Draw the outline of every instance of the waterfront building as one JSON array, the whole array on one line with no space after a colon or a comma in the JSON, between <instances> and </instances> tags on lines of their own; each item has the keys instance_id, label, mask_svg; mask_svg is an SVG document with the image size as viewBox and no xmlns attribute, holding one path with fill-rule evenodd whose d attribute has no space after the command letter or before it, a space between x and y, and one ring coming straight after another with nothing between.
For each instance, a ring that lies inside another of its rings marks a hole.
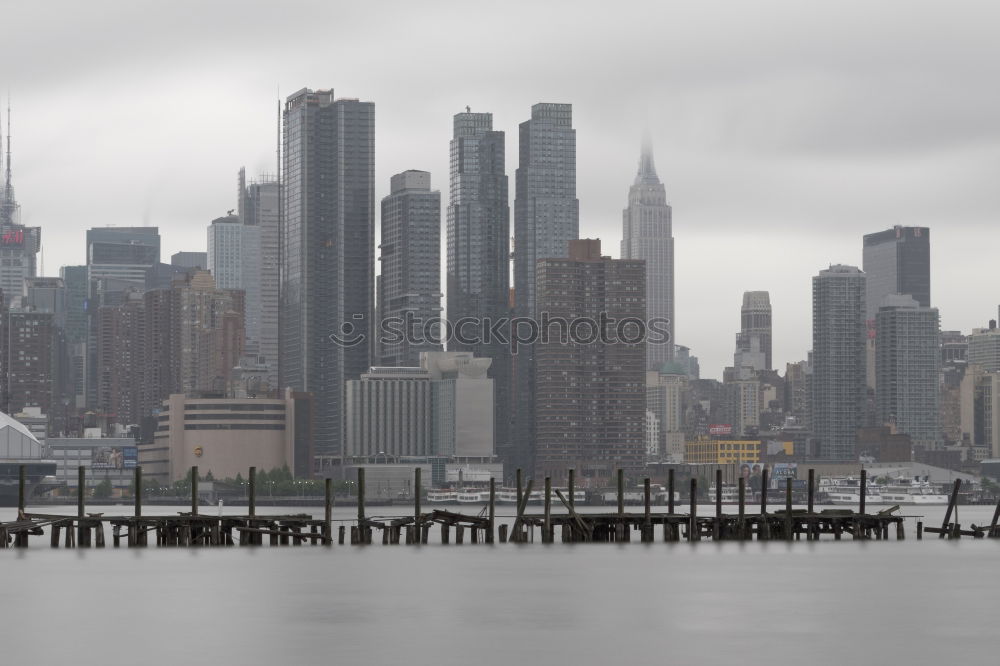
<instances>
[{"instance_id":1,"label":"waterfront building","mask_svg":"<svg viewBox=\"0 0 1000 666\"><path fill-rule=\"evenodd\" d=\"M163 402L158 415L153 443L139 447L139 459L145 474L165 485L186 477L192 466L197 465L201 476L210 473L216 478L234 478L238 475L245 475L250 465L265 470L287 466L296 477L310 477L312 473L312 417L314 410L312 396L286 390L281 398L234 399L219 397L190 397L183 394L172 394Z\"/></svg>"},{"instance_id":2,"label":"waterfront building","mask_svg":"<svg viewBox=\"0 0 1000 666\"><path fill-rule=\"evenodd\" d=\"M862 425L867 398L866 375L865 274L855 266L833 265L813 278L812 425L817 457L829 460L849 460L854 458L856 433Z\"/></svg>"},{"instance_id":3,"label":"waterfront building","mask_svg":"<svg viewBox=\"0 0 1000 666\"><path fill-rule=\"evenodd\" d=\"M440 192L431 190L431 175L426 171L409 170L392 176L390 194L381 201L381 272L379 282L379 337L378 356L380 365L390 367L418 366L421 352L441 351L441 343L423 337L430 331L429 324L441 317L440 254ZM432 333L440 335L436 327Z\"/></svg>"},{"instance_id":4,"label":"waterfront building","mask_svg":"<svg viewBox=\"0 0 1000 666\"><path fill-rule=\"evenodd\" d=\"M282 263L280 386L314 394L316 454L327 461L343 454L343 393L345 381L359 378L370 366L374 308L374 103L335 98L332 90L312 91L304 88L288 97L284 109L282 212Z\"/></svg>"},{"instance_id":5,"label":"waterfront building","mask_svg":"<svg viewBox=\"0 0 1000 666\"><path fill-rule=\"evenodd\" d=\"M685 445L685 454L684 463L689 464L712 464L719 465L724 464L757 463L761 458L761 441L757 439L721 439L705 437L700 437L694 440L687 441Z\"/></svg>"},{"instance_id":6,"label":"waterfront building","mask_svg":"<svg viewBox=\"0 0 1000 666\"><path fill-rule=\"evenodd\" d=\"M643 140L638 172L628 194L628 205L623 212L623 239L621 245L621 259L640 259L646 262L647 318L665 321L669 339L659 344L647 344L647 370L658 370L666 363L673 359L675 322L674 291L674 239L672 235L672 208L667 202L665 188L655 170L651 141L647 137Z\"/></svg>"},{"instance_id":7,"label":"waterfront building","mask_svg":"<svg viewBox=\"0 0 1000 666\"><path fill-rule=\"evenodd\" d=\"M941 368L939 315L937 309L921 306L909 295L890 295L885 298L876 315L876 326L878 333L876 352L876 399L878 419L881 424L894 426L897 433L909 435L914 444L929 450L941 448L940 397Z\"/></svg>"},{"instance_id":8,"label":"waterfront building","mask_svg":"<svg viewBox=\"0 0 1000 666\"><path fill-rule=\"evenodd\" d=\"M492 359L475 357L469 352L421 352L419 367L373 367L357 380L348 380L345 391L345 456L356 460L386 456L393 459L437 457L466 460L486 460L494 457L494 382L487 374Z\"/></svg>"},{"instance_id":9,"label":"waterfront building","mask_svg":"<svg viewBox=\"0 0 1000 666\"><path fill-rule=\"evenodd\" d=\"M515 174L514 285L515 314L519 317L535 317L538 311L536 304L536 277L539 260L567 256L568 243L579 237L579 203L576 192L576 133L572 126L572 108L571 104L539 103L532 106L530 119L519 124L519 164ZM536 406L534 346L522 345L514 358L512 382L513 390L512 402L514 417L510 448L507 454L508 469L515 467L530 469L534 466L534 453L537 443L534 412Z\"/></svg>"},{"instance_id":10,"label":"waterfront building","mask_svg":"<svg viewBox=\"0 0 1000 666\"><path fill-rule=\"evenodd\" d=\"M1000 458L1000 372L991 371L970 363L961 382L960 415L963 442L982 452L979 457Z\"/></svg>"},{"instance_id":11,"label":"waterfront building","mask_svg":"<svg viewBox=\"0 0 1000 666\"><path fill-rule=\"evenodd\" d=\"M478 357L491 359L488 374L494 380L495 400L494 426L497 453L505 459L512 459L513 452L510 432L512 416L511 391L512 360L509 347L502 340L488 339L483 335L486 322L496 322L508 317L510 312L510 213L508 201L508 178L505 172L505 132L492 130L492 113L479 113L468 110L453 117L453 135L449 147L450 163L449 204L447 210L447 320L453 324L463 321L479 322L480 326L468 328L474 333L471 340L452 339L448 344L449 351L468 351Z\"/></svg>"},{"instance_id":12,"label":"waterfront building","mask_svg":"<svg viewBox=\"0 0 1000 666\"><path fill-rule=\"evenodd\" d=\"M608 483L618 468L637 469L644 465L646 395L645 340L637 341L638 327L620 325L624 320L645 320L645 263L638 259L614 259L601 255L601 242L595 238L570 241L567 257L539 259L537 273L537 315L541 328L548 332L535 346L536 384L535 430L536 434L535 479L550 476L561 481L569 468L575 468L585 483ZM605 341L595 329L603 314L613 316L617 325L608 327ZM596 323L582 326L570 323L579 319ZM546 319L569 322L568 326L547 323Z\"/></svg>"}]
</instances>

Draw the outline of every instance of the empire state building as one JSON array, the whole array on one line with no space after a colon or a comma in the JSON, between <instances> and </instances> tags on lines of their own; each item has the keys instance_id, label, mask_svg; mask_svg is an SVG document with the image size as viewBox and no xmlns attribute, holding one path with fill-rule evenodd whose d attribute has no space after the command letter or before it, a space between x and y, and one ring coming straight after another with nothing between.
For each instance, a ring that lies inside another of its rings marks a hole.
<instances>
[{"instance_id":1,"label":"empire state building","mask_svg":"<svg viewBox=\"0 0 1000 666\"><path fill-rule=\"evenodd\" d=\"M646 261L647 321L657 319L668 322L657 326L662 330L668 330L670 339L659 344L647 343L647 369L660 370L664 364L673 359L674 339L674 240L672 236L672 210L666 199L665 188L656 173L650 140L644 138L637 176L628 194L628 206L623 212L623 237L621 251L621 259L642 259Z\"/></svg>"}]
</instances>

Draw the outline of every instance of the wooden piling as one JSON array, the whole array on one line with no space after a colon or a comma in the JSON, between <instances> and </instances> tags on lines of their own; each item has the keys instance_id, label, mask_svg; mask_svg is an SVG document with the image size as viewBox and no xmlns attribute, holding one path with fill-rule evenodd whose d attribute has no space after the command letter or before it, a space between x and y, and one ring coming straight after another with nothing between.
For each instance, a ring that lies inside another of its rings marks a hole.
<instances>
[{"instance_id":1,"label":"wooden piling","mask_svg":"<svg viewBox=\"0 0 1000 666\"><path fill-rule=\"evenodd\" d=\"M758 527L758 540L762 539L766 540L770 538L770 527L767 512L768 470L764 468L761 475L761 499L760 503L761 521Z\"/></svg>"},{"instance_id":2,"label":"wooden piling","mask_svg":"<svg viewBox=\"0 0 1000 666\"><path fill-rule=\"evenodd\" d=\"M250 466L248 474L248 515L252 518L256 516L256 466Z\"/></svg>"},{"instance_id":3,"label":"wooden piling","mask_svg":"<svg viewBox=\"0 0 1000 666\"><path fill-rule=\"evenodd\" d=\"M738 525L739 539L743 541L745 534L745 501L746 479L741 475L738 481Z\"/></svg>"},{"instance_id":4,"label":"wooden piling","mask_svg":"<svg viewBox=\"0 0 1000 666\"><path fill-rule=\"evenodd\" d=\"M860 486L859 493L860 499L859 514L864 515L866 506L867 484L867 470L862 469L860 473Z\"/></svg>"},{"instance_id":5,"label":"wooden piling","mask_svg":"<svg viewBox=\"0 0 1000 666\"><path fill-rule=\"evenodd\" d=\"M462 545L464 542L464 526L460 524L455 527L456 531L455 536L455 541L456 545Z\"/></svg>"},{"instance_id":6,"label":"wooden piling","mask_svg":"<svg viewBox=\"0 0 1000 666\"><path fill-rule=\"evenodd\" d=\"M697 521L697 479L693 476L690 480L690 508L688 534L688 541L697 540L700 536L700 530Z\"/></svg>"},{"instance_id":7,"label":"wooden piling","mask_svg":"<svg viewBox=\"0 0 1000 666\"><path fill-rule=\"evenodd\" d=\"M494 544L495 524L495 501L496 497L495 478L491 477L489 484L489 497L488 518L489 522L488 529L486 536L486 544Z\"/></svg>"},{"instance_id":8,"label":"wooden piling","mask_svg":"<svg viewBox=\"0 0 1000 666\"><path fill-rule=\"evenodd\" d=\"M325 494L324 515L324 524L322 534L327 538L323 541L324 545L332 545L332 517L333 501L332 478L326 478L324 485Z\"/></svg>"},{"instance_id":9,"label":"wooden piling","mask_svg":"<svg viewBox=\"0 0 1000 666\"><path fill-rule=\"evenodd\" d=\"M422 483L422 468L416 467L414 471L414 524L418 534L420 533L421 525L421 505Z\"/></svg>"},{"instance_id":10,"label":"wooden piling","mask_svg":"<svg viewBox=\"0 0 1000 666\"><path fill-rule=\"evenodd\" d=\"M713 525L713 540L720 540L722 535L722 472L721 468L717 468L715 478L715 483L716 487L715 494L715 521Z\"/></svg>"},{"instance_id":11,"label":"wooden piling","mask_svg":"<svg viewBox=\"0 0 1000 666\"><path fill-rule=\"evenodd\" d=\"M815 470L811 467L808 471L808 512L810 515L814 513L814 504L815 482Z\"/></svg>"},{"instance_id":12,"label":"wooden piling","mask_svg":"<svg viewBox=\"0 0 1000 666\"><path fill-rule=\"evenodd\" d=\"M357 500L357 508L358 524L360 528L365 525L365 467L357 467L357 489L358 493Z\"/></svg>"},{"instance_id":13,"label":"wooden piling","mask_svg":"<svg viewBox=\"0 0 1000 666\"><path fill-rule=\"evenodd\" d=\"M198 466L192 466L191 471L191 512L193 516L198 516L198 480L199 482Z\"/></svg>"},{"instance_id":14,"label":"wooden piling","mask_svg":"<svg viewBox=\"0 0 1000 666\"><path fill-rule=\"evenodd\" d=\"M86 471L84 466L78 466L78 493L77 514L78 518L83 518L85 513L85 497L86 475Z\"/></svg>"},{"instance_id":15,"label":"wooden piling","mask_svg":"<svg viewBox=\"0 0 1000 666\"><path fill-rule=\"evenodd\" d=\"M134 480L133 484L134 488L134 516L138 518L142 516L142 466L137 466L134 471Z\"/></svg>"},{"instance_id":16,"label":"wooden piling","mask_svg":"<svg viewBox=\"0 0 1000 666\"><path fill-rule=\"evenodd\" d=\"M338 529L338 545L344 545L345 541L346 526L340 525Z\"/></svg>"},{"instance_id":17,"label":"wooden piling","mask_svg":"<svg viewBox=\"0 0 1000 666\"><path fill-rule=\"evenodd\" d=\"M959 491L961 484L961 479L956 479L953 485L951 496L949 502L939 535L939 538L945 538L951 518L952 513L956 505Z\"/></svg>"},{"instance_id":18,"label":"wooden piling","mask_svg":"<svg viewBox=\"0 0 1000 666\"><path fill-rule=\"evenodd\" d=\"M516 473L516 502L517 506L521 506L522 496L522 472L521 468L517 468Z\"/></svg>"},{"instance_id":19,"label":"wooden piling","mask_svg":"<svg viewBox=\"0 0 1000 666\"><path fill-rule=\"evenodd\" d=\"M498 529L498 535L500 543L502 544L507 542L507 538L508 526L505 524L501 524Z\"/></svg>"},{"instance_id":20,"label":"wooden piling","mask_svg":"<svg viewBox=\"0 0 1000 666\"><path fill-rule=\"evenodd\" d=\"M917 540L922 540L923 534L923 522L918 520L917 525L917 529L916 536Z\"/></svg>"},{"instance_id":21,"label":"wooden piling","mask_svg":"<svg viewBox=\"0 0 1000 666\"><path fill-rule=\"evenodd\" d=\"M786 540L790 541L794 539L793 531L792 508L792 498L793 482L791 478L787 476L786 481L786 496L785 519L785 533Z\"/></svg>"},{"instance_id":22,"label":"wooden piling","mask_svg":"<svg viewBox=\"0 0 1000 666\"><path fill-rule=\"evenodd\" d=\"M992 537L996 537L1000 536L997 531L998 520L1000 520L1000 502L999 500L992 518L989 530L986 536Z\"/></svg>"},{"instance_id":23,"label":"wooden piling","mask_svg":"<svg viewBox=\"0 0 1000 666\"><path fill-rule=\"evenodd\" d=\"M450 541L450 525L447 523L440 523L440 533L441 543L444 545L448 545Z\"/></svg>"},{"instance_id":24,"label":"wooden piling","mask_svg":"<svg viewBox=\"0 0 1000 666\"><path fill-rule=\"evenodd\" d=\"M552 489L550 476L545 476L544 497L543 543L551 543L552 530L551 513L551 501Z\"/></svg>"},{"instance_id":25,"label":"wooden piling","mask_svg":"<svg viewBox=\"0 0 1000 666\"><path fill-rule=\"evenodd\" d=\"M675 488L674 469L668 469L668 514L673 514L675 506L674 497Z\"/></svg>"},{"instance_id":26,"label":"wooden piling","mask_svg":"<svg viewBox=\"0 0 1000 666\"><path fill-rule=\"evenodd\" d=\"M651 483L650 478L646 477L644 480L644 524L649 525L651 514Z\"/></svg>"}]
</instances>

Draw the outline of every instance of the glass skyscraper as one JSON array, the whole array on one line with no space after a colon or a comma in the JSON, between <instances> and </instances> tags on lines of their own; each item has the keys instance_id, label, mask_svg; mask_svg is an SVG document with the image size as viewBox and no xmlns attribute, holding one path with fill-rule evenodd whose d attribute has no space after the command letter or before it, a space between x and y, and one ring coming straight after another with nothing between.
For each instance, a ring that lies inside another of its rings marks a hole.
<instances>
[{"instance_id":1,"label":"glass skyscraper","mask_svg":"<svg viewBox=\"0 0 1000 666\"><path fill-rule=\"evenodd\" d=\"M813 454L822 459L835 460L854 460L857 430L863 424L866 399L865 311L866 275L855 266L835 265L813 277L813 337L812 422L815 447Z\"/></svg>"},{"instance_id":2,"label":"glass skyscraper","mask_svg":"<svg viewBox=\"0 0 1000 666\"><path fill-rule=\"evenodd\" d=\"M535 296L537 263L539 259L568 257L569 242L579 238L579 202L576 195L576 133L572 126L572 108L571 104L539 103L532 106L530 119L519 125L519 165L516 171L514 250L514 298L515 314L519 317L538 317ZM514 414L511 444L505 459L508 467L533 468L535 443L534 424L534 352L531 345L521 346L514 360L512 377Z\"/></svg>"},{"instance_id":3,"label":"glass skyscraper","mask_svg":"<svg viewBox=\"0 0 1000 666\"><path fill-rule=\"evenodd\" d=\"M453 324L469 318L482 323L495 322L510 315L510 214L508 200L508 178L505 172L505 133L492 130L492 114L467 111L454 116L453 137L450 143L450 192L447 217L447 319ZM494 420L497 452L509 458L511 410L511 358L508 344L495 340L486 341L481 337L470 344L456 339L449 342L449 351L468 351L479 357L490 358L489 375L494 381Z\"/></svg>"},{"instance_id":4,"label":"glass skyscraper","mask_svg":"<svg viewBox=\"0 0 1000 666\"><path fill-rule=\"evenodd\" d=\"M315 409L315 452L320 458L342 455L343 429L342 409L344 380L359 378L370 366L374 303L374 103L334 98L333 90L312 91L304 88L288 97L284 106L282 272L280 363L280 386L313 393Z\"/></svg>"}]
</instances>

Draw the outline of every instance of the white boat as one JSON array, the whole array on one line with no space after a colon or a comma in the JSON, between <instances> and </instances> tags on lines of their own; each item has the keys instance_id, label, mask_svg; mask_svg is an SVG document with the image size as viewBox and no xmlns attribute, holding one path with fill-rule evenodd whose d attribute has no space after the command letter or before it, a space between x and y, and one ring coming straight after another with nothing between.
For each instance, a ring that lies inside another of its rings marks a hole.
<instances>
[{"instance_id":1,"label":"white boat","mask_svg":"<svg viewBox=\"0 0 1000 666\"><path fill-rule=\"evenodd\" d=\"M457 500L457 494L455 491L447 489L432 489L427 491L427 501L430 503L455 503Z\"/></svg>"},{"instance_id":2,"label":"white boat","mask_svg":"<svg viewBox=\"0 0 1000 666\"><path fill-rule=\"evenodd\" d=\"M825 494L827 503L839 505L859 505L861 500L861 489L860 480L852 477L826 477L820 479L818 490L820 494ZM879 485L869 479L865 493L865 499L866 505L885 504Z\"/></svg>"},{"instance_id":3,"label":"white boat","mask_svg":"<svg viewBox=\"0 0 1000 666\"><path fill-rule=\"evenodd\" d=\"M911 505L946 505L950 502L948 495L942 493L940 487L932 485L927 479L921 480L917 477L913 479L905 478L900 478L885 486L882 491L882 500L888 504Z\"/></svg>"},{"instance_id":4,"label":"white boat","mask_svg":"<svg viewBox=\"0 0 1000 666\"><path fill-rule=\"evenodd\" d=\"M516 489L510 488L501 488L496 491L496 503L517 505L517 493ZM528 504L540 504L544 503L544 490L532 490L529 496ZM574 504L582 504L586 502L586 492L583 490L574 490ZM556 493L557 488L552 488L551 500L554 506L561 504ZM568 500L568 489L564 488L558 488L559 492ZM488 490L482 493L484 498L482 501L488 501L489 495Z\"/></svg>"},{"instance_id":5,"label":"white boat","mask_svg":"<svg viewBox=\"0 0 1000 666\"><path fill-rule=\"evenodd\" d=\"M721 491L721 501L725 504L738 504L739 500L739 485L730 485L723 483ZM714 483L710 485L708 492L708 497L714 504L716 497L716 486ZM752 497L753 490L745 489L744 501L749 503Z\"/></svg>"},{"instance_id":6,"label":"white boat","mask_svg":"<svg viewBox=\"0 0 1000 666\"><path fill-rule=\"evenodd\" d=\"M468 488L457 491L456 496L456 500L458 504L487 503L489 500L489 490L483 491L479 489L471 488Z\"/></svg>"}]
</instances>

